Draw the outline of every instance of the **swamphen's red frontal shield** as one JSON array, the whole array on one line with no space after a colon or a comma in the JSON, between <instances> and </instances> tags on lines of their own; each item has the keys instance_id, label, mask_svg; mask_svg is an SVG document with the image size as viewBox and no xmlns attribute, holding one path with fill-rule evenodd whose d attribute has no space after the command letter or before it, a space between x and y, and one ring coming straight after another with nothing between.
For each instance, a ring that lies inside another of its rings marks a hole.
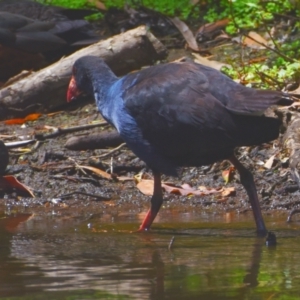
<instances>
[{"instance_id":1,"label":"swamphen's red frontal shield","mask_svg":"<svg viewBox=\"0 0 300 300\"><path fill-rule=\"evenodd\" d=\"M150 227L160 208L163 200L160 174L176 175L178 167L185 166L200 166L210 164L219 160L228 159L239 172L241 182L247 192L252 207L258 233L263 235L267 232L261 212L257 193L252 174L234 157L234 148L240 146L246 146L263 143L276 139L279 134L280 120L262 115L264 110L272 105L290 105L292 101L287 94L275 91L257 90L245 87L233 81L218 71L208 67L190 62L180 63L171 63L154 66L135 73L129 74L121 78L116 77L104 61L96 57L86 56L77 60L73 67L73 73L66 99L70 102L82 92L93 96L99 111L108 122L114 126L132 151L146 163L152 169L154 176L154 191L151 201L151 206L139 230L146 230Z\"/></svg>"}]
</instances>

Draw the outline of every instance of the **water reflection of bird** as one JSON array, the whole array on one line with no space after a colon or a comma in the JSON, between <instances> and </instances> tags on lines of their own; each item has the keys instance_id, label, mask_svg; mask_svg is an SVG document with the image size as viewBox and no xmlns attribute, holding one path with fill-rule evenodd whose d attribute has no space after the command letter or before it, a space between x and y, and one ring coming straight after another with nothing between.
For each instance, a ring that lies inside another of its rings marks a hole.
<instances>
[{"instance_id":1,"label":"water reflection of bird","mask_svg":"<svg viewBox=\"0 0 300 300\"><path fill-rule=\"evenodd\" d=\"M288 95L281 92L265 90L256 90L242 86L221 73L211 68L190 62L159 65L131 74L119 79L101 59L87 55L77 60L73 67L73 74L66 97L69 101L79 96L81 92L94 96L99 110L105 119L116 127L121 136L133 152L148 164L153 171L154 177L154 191L151 201L151 206L139 230L145 230L149 229L163 202L160 172L169 175L177 175L177 168L181 166L198 166L210 164L219 160L228 159L235 167L240 175L240 180L247 192L252 207L258 233L263 235L267 232L262 215L255 185L251 172L244 167L234 155L234 147L264 143L278 138L281 121L275 118L263 116L263 111L272 105L288 105L292 103Z\"/></svg>"},{"instance_id":2,"label":"water reflection of bird","mask_svg":"<svg viewBox=\"0 0 300 300\"><path fill-rule=\"evenodd\" d=\"M0 80L4 81L24 69L37 69L45 64L59 58L63 55L70 53L74 49L74 45L86 45L99 39L86 20L82 19L94 11L84 9L80 10L67 9L53 6L46 6L39 3L27 0L5 0L0 2Z\"/></svg>"}]
</instances>

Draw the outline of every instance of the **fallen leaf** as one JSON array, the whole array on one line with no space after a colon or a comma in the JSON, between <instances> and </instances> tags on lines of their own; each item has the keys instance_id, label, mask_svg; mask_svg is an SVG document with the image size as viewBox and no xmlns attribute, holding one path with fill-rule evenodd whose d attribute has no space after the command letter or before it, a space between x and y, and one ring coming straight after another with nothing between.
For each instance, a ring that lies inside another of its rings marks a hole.
<instances>
[{"instance_id":1,"label":"fallen leaf","mask_svg":"<svg viewBox=\"0 0 300 300\"><path fill-rule=\"evenodd\" d=\"M225 170L222 172L222 176L225 182L225 184L228 184L232 179L233 173L235 169L234 167L230 167L229 169Z\"/></svg>"},{"instance_id":2,"label":"fallen leaf","mask_svg":"<svg viewBox=\"0 0 300 300\"><path fill-rule=\"evenodd\" d=\"M196 53L192 53L192 54L195 58L194 62L207 66L208 66L217 70L221 70L222 67L226 67L231 68L231 65L224 63L213 60L209 60L206 58Z\"/></svg>"},{"instance_id":3,"label":"fallen leaf","mask_svg":"<svg viewBox=\"0 0 300 300\"><path fill-rule=\"evenodd\" d=\"M105 5L104 3L99 1L100 0L88 0L88 2L89 2L93 5L100 10L107 10Z\"/></svg>"},{"instance_id":4,"label":"fallen leaf","mask_svg":"<svg viewBox=\"0 0 300 300\"><path fill-rule=\"evenodd\" d=\"M280 159L281 163L284 164L285 164L289 161L290 157L284 157Z\"/></svg>"},{"instance_id":5,"label":"fallen leaf","mask_svg":"<svg viewBox=\"0 0 300 300\"><path fill-rule=\"evenodd\" d=\"M137 184L137 188L145 195L152 196L153 194L154 183L153 180L145 179L143 181L141 178Z\"/></svg>"},{"instance_id":6,"label":"fallen leaf","mask_svg":"<svg viewBox=\"0 0 300 300\"><path fill-rule=\"evenodd\" d=\"M142 181L143 176L143 172L139 172L141 173L136 174L134 177L135 182L138 183Z\"/></svg>"},{"instance_id":7,"label":"fallen leaf","mask_svg":"<svg viewBox=\"0 0 300 300\"><path fill-rule=\"evenodd\" d=\"M273 155L268 159L264 165L265 168L267 169L271 169L273 165L275 157L276 157L276 154Z\"/></svg>"},{"instance_id":8,"label":"fallen leaf","mask_svg":"<svg viewBox=\"0 0 300 300\"><path fill-rule=\"evenodd\" d=\"M162 187L163 187L165 191L171 194L184 195L184 196L195 195L195 193L199 193L199 190L192 188L190 185L186 184L185 184L180 187L178 187L172 184L168 183L162 183Z\"/></svg>"},{"instance_id":9,"label":"fallen leaf","mask_svg":"<svg viewBox=\"0 0 300 300\"><path fill-rule=\"evenodd\" d=\"M3 122L7 125L15 125L19 124L20 125L25 123L29 121L34 121L38 119L42 114L36 113L28 115L24 118L12 119L6 120Z\"/></svg>"},{"instance_id":10,"label":"fallen leaf","mask_svg":"<svg viewBox=\"0 0 300 300\"><path fill-rule=\"evenodd\" d=\"M262 36L257 33L253 31L248 32L248 36L245 36L242 41L242 44L250 48L257 49L265 49L268 44L267 40L265 40Z\"/></svg>"},{"instance_id":11,"label":"fallen leaf","mask_svg":"<svg viewBox=\"0 0 300 300\"><path fill-rule=\"evenodd\" d=\"M228 24L230 20L227 18L225 19L219 20L215 22L202 25L197 31L195 35L197 40L200 42L202 42L206 40L212 40L213 38L217 39L221 36L224 38L229 39L229 35L223 32L223 31Z\"/></svg>"},{"instance_id":12,"label":"fallen leaf","mask_svg":"<svg viewBox=\"0 0 300 300\"><path fill-rule=\"evenodd\" d=\"M96 174L100 176L101 177L108 179L112 179L112 178L111 174L108 173L100 169L94 167L81 165L78 165L78 167L83 169L91 171Z\"/></svg>"},{"instance_id":13,"label":"fallen leaf","mask_svg":"<svg viewBox=\"0 0 300 300\"><path fill-rule=\"evenodd\" d=\"M199 51L199 48L195 38L192 32L186 24L178 18L176 16L175 18L171 18L171 20L183 36L187 43L190 49L197 52Z\"/></svg>"},{"instance_id":14,"label":"fallen leaf","mask_svg":"<svg viewBox=\"0 0 300 300\"><path fill-rule=\"evenodd\" d=\"M17 149L11 149L10 152L15 154L22 155L20 154L30 153L32 150L29 148L19 148Z\"/></svg>"},{"instance_id":15,"label":"fallen leaf","mask_svg":"<svg viewBox=\"0 0 300 300\"><path fill-rule=\"evenodd\" d=\"M18 181L15 177L10 175L8 175L0 177L0 188L5 191L8 192L12 192L10 191L16 190L16 192L28 197L35 197L33 193L30 188Z\"/></svg>"},{"instance_id":16,"label":"fallen leaf","mask_svg":"<svg viewBox=\"0 0 300 300\"><path fill-rule=\"evenodd\" d=\"M118 181L124 182L127 181L132 181L135 179L133 177L123 176L119 176L117 177Z\"/></svg>"},{"instance_id":17,"label":"fallen leaf","mask_svg":"<svg viewBox=\"0 0 300 300\"><path fill-rule=\"evenodd\" d=\"M25 117L25 121L27 122L28 121L34 121L38 119L42 114L38 113L35 113L31 114Z\"/></svg>"},{"instance_id":18,"label":"fallen leaf","mask_svg":"<svg viewBox=\"0 0 300 300\"><path fill-rule=\"evenodd\" d=\"M187 184L183 184L183 185L179 187L171 183L169 183L163 182L161 186L167 193L181 195L185 196L196 195L200 196L207 195L216 194L220 194L224 197L228 196L235 192L235 191L234 187L225 188L223 187L219 189L209 188L204 187L206 186L201 186L197 189L191 187ZM154 181L149 179L143 179L138 182L137 187L144 195L153 196Z\"/></svg>"},{"instance_id":19,"label":"fallen leaf","mask_svg":"<svg viewBox=\"0 0 300 300\"><path fill-rule=\"evenodd\" d=\"M236 192L234 187L229 187L227 188L222 188L221 195L224 197L232 196L235 195L235 191Z\"/></svg>"},{"instance_id":20,"label":"fallen leaf","mask_svg":"<svg viewBox=\"0 0 300 300\"><path fill-rule=\"evenodd\" d=\"M21 119L21 118L19 119L14 119L6 120L3 122L7 125L18 125L18 124L20 125L25 123L25 119Z\"/></svg>"}]
</instances>

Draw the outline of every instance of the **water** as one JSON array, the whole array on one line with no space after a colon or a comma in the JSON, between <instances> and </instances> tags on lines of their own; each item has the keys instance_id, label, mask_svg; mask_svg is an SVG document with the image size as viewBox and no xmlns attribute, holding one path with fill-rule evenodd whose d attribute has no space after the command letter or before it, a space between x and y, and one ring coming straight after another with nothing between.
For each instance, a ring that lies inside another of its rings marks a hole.
<instances>
[{"instance_id":1,"label":"water","mask_svg":"<svg viewBox=\"0 0 300 300\"><path fill-rule=\"evenodd\" d=\"M223 215L205 214L169 214L163 213L151 232L140 234L130 232L138 228L139 221L133 216L125 215L108 219L104 217L90 219L52 216L46 217L36 216L30 219L30 215L22 214L3 215L0 219L0 299L210 299L263 299L267 300L284 299L300 299L300 257L299 236L300 222L286 224L284 217L270 215L267 219L267 226L276 232L279 245L270 248L266 247L264 240L255 237L251 215L239 216L232 214ZM169 246L172 236L175 242Z\"/></svg>"}]
</instances>

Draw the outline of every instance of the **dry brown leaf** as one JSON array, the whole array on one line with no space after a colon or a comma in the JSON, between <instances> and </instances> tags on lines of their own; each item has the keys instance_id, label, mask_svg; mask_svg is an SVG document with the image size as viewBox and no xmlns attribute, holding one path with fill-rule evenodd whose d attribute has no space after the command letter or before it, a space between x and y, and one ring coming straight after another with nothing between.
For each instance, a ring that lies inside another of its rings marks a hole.
<instances>
[{"instance_id":1,"label":"dry brown leaf","mask_svg":"<svg viewBox=\"0 0 300 300\"><path fill-rule=\"evenodd\" d=\"M222 188L221 195L224 197L232 196L235 195L235 188L233 187L230 187L226 188Z\"/></svg>"},{"instance_id":2,"label":"dry brown leaf","mask_svg":"<svg viewBox=\"0 0 300 300\"><path fill-rule=\"evenodd\" d=\"M208 66L217 70L219 70L223 67L225 66L229 68L231 67L231 65L224 63L213 60L208 60L207 58L203 57L200 55L196 53L192 53L192 54L195 58L194 60L195 62L203 65Z\"/></svg>"},{"instance_id":3,"label":"dry brown leaf","mask_svg":"<svg viewBox=\"0 0 300 300\"><path fill-rule=\"evenodd\" d=\"M167 193L181 195L185 196L196 195L200 196L214 194L220 194L224 197L231 195L235 191L234 187L226 188L215 189L213 188L206 188L205 186L201 186L197 189L193 188L189 185L188 184L184 184L180 187L177 186L171 183L162 182L162 187ZM145 179L143 179L138 182L137 187L144 195L152 196L153 194L153 190L154 184L153 180Z\"/></svg>"},{"instance_id":4,"label":"dry brown leaf","mask_svg":"<svg viewBox=\"0 0 300 300\"><path fill-rule=\"evenodd\" d=\"M250 32L249 32L248 36L246 36L244 37L242 43L246 46L255 49L265 49L264 45L266 45L267 47L268 43L267 40L266 40L259 34L253 31L252 31Z\"/></svg>"},{"instance_id":5,"label":"dry brown leaf","mask_svg":"<svg viewBox=\"0 0 300 300\"><path fill-rule=\"evenodd\" d=\"M265 168L267 169L271 169L273 165L275 157L276 157L276 154L273 155L268 159L264 165Z\"/></svg>"},{"instance_id":6,"label":"dry brown leaf","mask_svg":"<svg viewBox=\"0 0 300 300\"><path fill-rule=\"evenodd\" d=\"M134 178L133 177L123 176L118 176L117 179L122 182L129 181L134 181Z\"/></svg>"},{"instance_id":7,"label":"dry brown leaf","mask_svg":"<svg viewBox=\"0 0 300 300\"><path fill-rule=\"evenodd\" d=\"M143 180L143 174L145 173L141 172L137 174L134 176L134 179L137 184L138 183Z\"/></svg>"},{"instance_id":8,"label":"dry brown leaf","mask_svg":"<svg viewBox=\"0 0 300 300\"><path fill-rule=\"evenodd\" d=\"M192 32L186 24L178 18L176 16L175 18L171 18L171 20L173 23L181 33L186 41L190 49L197 52L199 51L199 48L195 38Z\"/></svg>"},{"instance_id":9,"label":"dry brown leaf","mask_svg":"<svg viewBox=\"0 0 300 300\"><path fill-rule=\"evenodd\" d=\"M5 124L8 125L12 125L21 124L19 125L26 123L28 121L34 121L38 119L42 114L38 113L33 113L35 114L31 114L27 116L26 117L21 119L22 118L16 119L12 119L4 121Z\"/></svg>"},{"instance_id":10,"label":"dry brown leaf","mask_svg":"<svg viewBox=\"0 0 300 300\"><path fill-rule=\"evenodd\" d=\"M143 179L141 179L137 184L137 188L145 195L152 196L153 194L154 183L153 180Z\"/></svg>"},{"instance_id":11,"label":"dry brown leaf","mask_svg":"<svg viewBox=\"0 0 300 300\"><path fill-rule=\"evenodd\" d=\"M108 173L100 169L94 167L81 165L78 165L78 167L83 169L91 171L97 175L99 175L101 177L108 179L112 179L111 174Z\"/></svg>"},{"instance_id":12,"label":"dry brown leaf","mask_svg":"<svg viewBox=\"0 0 300 300\"><path fill-rule=\"evenodd\" d=\"M230 167L229 169L225 170L222 172L222 176L225 182L225 184L227 184L231 181L233 173L235 169L234 167Z\"/></svg>"},{"instance_id":13,"label":"dry brown leaf","mask_svg":"<svg viewBox=\"0 0 300 300\"><path fill-rule=\"evenodd\" d=\"M226 19L218 20L212 23L207 23L201 26L197 31L195 35L197 40L201 42L207 40L230 39L229 35L227 34L223 31L230 21L227 17Z\"/></svg>"},{"instance_id":14,"label":"dry brown leaf","mask_svg":"<svg viewBox=\"0 0 300 300\"><path fill-rule=\"evenodd\" d=\"M9 192L13 190L14 190L18 193L27 197L35 197L33 193L30 188L18 181L15 177L10 175L8 175L0 177L0 188L5 191Z\"/></svg>"},{"instance_id":15,"label":"dry brown leaf","mask_svg":"<svg viewBox=\"0 0 300 300\"><path fill-rule=\"evenodd\" d=\"M192 195L194 194L196 190L189 187L184 188L175 186L174 185L170 185L162 183L162 187L163 187L165 191L171 194L182 195L187 196Z\"/></svg>"},{"instance_id":16,"label":"dry brown leaf","mask_svg":"<svg viewBox=\"0 0 300 300\"><path fill-rule=\"evenodd\" d=\"M94 5L94 6L100 10L107 10L105 4L102 2L98 0L88 0L88 2L89 2Z\"/></svg>"}]
</instances>

